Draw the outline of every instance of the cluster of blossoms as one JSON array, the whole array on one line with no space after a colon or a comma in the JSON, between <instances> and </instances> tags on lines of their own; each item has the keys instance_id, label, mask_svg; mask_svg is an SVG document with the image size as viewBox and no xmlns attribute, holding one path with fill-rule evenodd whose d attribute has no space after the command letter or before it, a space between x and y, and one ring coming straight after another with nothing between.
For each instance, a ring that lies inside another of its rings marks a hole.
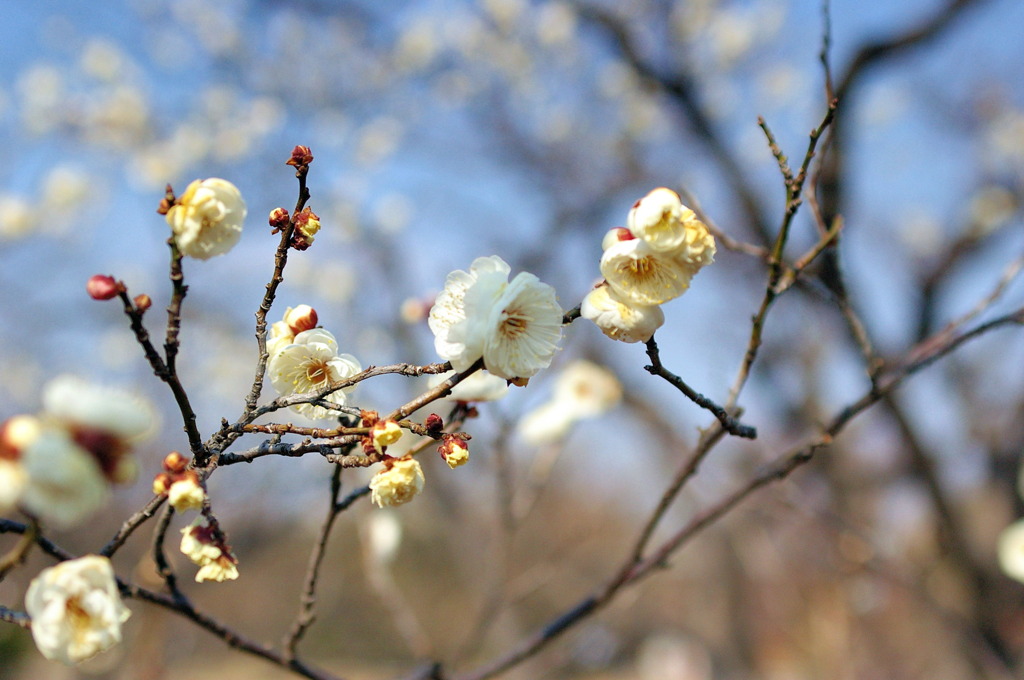
<instances>
[{"instance_id":1,"label":"cluster of blossoms","mask_svg":"<svg viewBox=\"0 0 1024 680\"><path fill-rule=\"evenodd\" d=\"M269 378L274 388L282 396L320 392L332 384L353 376L363 370L359 362L352 354L338 354L338 344L334 336L326 330L317 326L318 318L316 311L307 305L301 305L295 308L288 308L282 320L272 325L267 341ZM326 408L307 403L291 406L294 411L312 419L330 418L333 412ZM323 400L339 406L346 405L346 395L354 389L354 385L328 393Z\"/></svg>"},{"instance_id":2,"label":"cluster of blossoms","mask_svg":"<svg viewBox=\"0 0 1024 680\"><path fill-rule=\"evenodd\" d=\"M61 528L68 528L85 520L106 502L110 484L130 481L136 474L136 464L129 455L131 446L153 428L153 413L148 404L121 390L91 384L72 376L61 376L49 383L43 390L43 409L38 415L16 415L0 425L0 513L17 506L45 523Z\"/></svg>"},{"instance_id":3,"label":"cluster of blossoms","mask_svg":"<svg viewBox=\"0 0 1024 680\"><path fill-rule=\"evenodd\" d=\"M528 379L550 364L561 338L563 313L552 287L539 281L533 274L522 272L509 281L510 266L498 256L476 258L468 271L456 270L448 275L444 289L438 296L428 318L428 324L435 336L435 348L440 356L450 361L456 371L465 371L482 357L484 366L492 375L509 380Z\"/></svg>"},{"instance_id":4,"label":"cluster of blossoms","mask_svg":"<svg viewBox=\"0 0 1024 680\"><path fill-rule=\"evenodd\" d=\"M628 215L626 228L615 228L607 233L602 243L603 251L600 267L604 281L587 295L581 306L581 316L591 320L610 338L626 342L646 342L664 322L664 314L658 306L683 294L702 267L713 262L716 249L714 238L692 210L683 205L676 193L666 188L657 188L635 203Z\"/></svg>"},{"instance_id":5,"label":"cluster of blossoms","mask_svg":"<svg viewBox=\"0 0 1024 680\"><path fill-rule=\"evenodd\" d=\"M188 460L177 451L173 451L163 459L163 471L154 478L152 489L155 495L167 495L168 501L178 513L183 513L190 510L201 510L206 500L205 490L196 470L188 468Z\"/></svg>"},{"instance_id":6,"label":"cluster of blossoms","mask_svg":"<svg viewBox=\"0 0 1024 680\"><path fill-rule=\"evenodd\" d=\"M220 582L237 579L239 575L237 568L238 561L227 543L226 537L214 518L209 515L200 515L181 531L182 535L180 550L195 564L200 567L195 577L196 582L210 580Z\"/></svg>"},{"instance_id":7,"label":"cluster of blossoms","mask_svg":"<svg viewBox=\"0 0 1024 680\"><path fill-rule=\"evenodd\" d=\"M565 367L556 379L551 399L526 414L518 425L518 432L526 442L535 445L551 443L563 439L577 421L598 416L612 409L622 400L622 386L612 372L587 360L576 360Z\"/></svg>"}]
</instances>

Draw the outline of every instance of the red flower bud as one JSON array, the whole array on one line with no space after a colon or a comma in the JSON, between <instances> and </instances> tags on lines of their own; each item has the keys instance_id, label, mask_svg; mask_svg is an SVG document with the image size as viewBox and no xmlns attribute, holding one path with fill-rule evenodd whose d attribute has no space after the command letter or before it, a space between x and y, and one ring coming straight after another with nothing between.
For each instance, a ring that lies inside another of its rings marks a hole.
<instances>
[{"instance_id":1,"label":"red flower bud","mask_svg":"<svg viewBox=\"0 0 1024 680\"><path fill-rule=\"evenodd\" d=\"M94 275L87 281L86 290L90 297L96 300L108 300L117 296L123 289L123 285L116 281L113 277L106 275Z\"/></svg>"},{"instance_id":2,"label":"red flower bud","mask_svg":"<svg viewBox=\"0 0 1024 680\"><path fill-rule=\"evenodd\" d=\"M309 147L301 145L296 145L293 150L291 157L286 163L288 165L297 166L310 164L314 158Z\"/></svg>"},{"instance_id":3,"label":"red flower bud","mask_svg":"<svg viewBox=\"0 0 1024 680\"><path fill-rule=\"evenodd\" d=\"M140 294L134 298L134 302L136 309L140 312L144 312L148 310L152 305L152 301L150 297L146 294Z\"/></svg>"}]
</instances>

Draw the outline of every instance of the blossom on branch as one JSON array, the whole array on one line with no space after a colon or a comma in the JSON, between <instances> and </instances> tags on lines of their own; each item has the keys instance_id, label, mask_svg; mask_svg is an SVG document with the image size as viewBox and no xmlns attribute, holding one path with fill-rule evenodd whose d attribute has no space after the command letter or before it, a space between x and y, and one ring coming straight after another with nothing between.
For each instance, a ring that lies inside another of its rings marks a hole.
<instances>
[{"instance_id":1,"label":"blossom on branch","mask_svg":"<svg viewBox=\"0 0 1024 680\"><path fill-rule=\"evenodd\" d=\"M531 377L550 364L561 336L562 312L552 287L539 281L533 274L522 272L508 282L511 267L498 256L476 258L468 272L458 270L450 274L429 315L428 323L435 336L435 348L440 356L449 360L456 371L464 371L482 357L486 368L492 374L508 380Z\"/></svg>"},{"instance_id":2,"label":"blossom on branch","mask_svg":"<svg viewBox=\"0 0 1024 680\"><path fill-rule=\"evenodd\" d=\"M273 386L281 396L318 392L331 384L352 376L361 371L361 366L354 356L347 354L338 354L337 341L331 333L321 328L316 328L295 334L291 343L277 350L268 363L268 372ZM292 406L293 410L312 419L323 419L331 416L332 412L325 408L306 403ZM346 394L354 389L354 385L328 393L323 399L339 406L346 404Z\"/></svg>"},{"instance_id":3,"label":"blossom on branch","mask_svg":"<svg viewBox=\"0 0 1024 680\"><path fill-rule=\"evenodd\" d=\"M662 326L665 320L664 312L657 306L645 306L632 304L622 298L608 285L602 284L588 293L581 305L581 316L594 322L606 336L626 343L645 342L651 338L656 330Z\"/></svg>"},{"instance_id":4,"label":"blossom on branch","mask_svg":"<svg viewBox=\"0 0 1024 680\"><path fill-rule=\"evenodd\" d=\"M25 597L25 607L32 619L32 634L37 647L45 658L71 665L81 662L121 642L121 626L132 614L122 603L109 559L94 555L84 557L64 562L42 571L31 583Z\"/></svg>"},{"instance_id":5,"label":"blossom on branch","mask_svg":"<svg viewBox=\"0 0 1024 680\"><path fill-rule=\"evenodd\" d=\"M655 250L644 239L618 241L605 250L600 261L600 270L605 279L620 297L634 305L649 306L661 304L680 296L689 288L690 282L698 268L690 265L668 253Z\"/></svg>"},{"instance_id":6,"label":"blossom on branch","mask_svg":"<svg viewBox=\"0 0 1024 680\"><path fill-rule=\"evenodd\" d=\"M200 515L189 525L181 530L182 536L180 549L192 562L200 567L195 577L196 582L210 580L220 582L237 579L239 575L237 568L238 561L227 544L225 535L220 529L215 520Z\"/></svg>"},{"instance_id":7,"label":"blossom on branch","mask_svg":"<svg viewBox=\"0 0 1024 680\"><path fill-rule=\"evenodd\" d=\"M418 461L412 458L405 458L397 460L386 460L384 469L378 472L370 481L371 501L379 507L396 506L409 502L422 490L425 480L421 467Z\"/></svg>"},{"instance_id":8,"label":"blossom on branch","mask_svg":"<svg viewBox=\"0 0 1024 680\"><path fill-rule=\"evenodd\" d=\"M192 182L166 213L166 219L172 230L177 247L182 254L199 259L205 259L228 252L239 240L247 210L246 205L237 187L226 180L214 178Z\"/></svg>"}]
</instances>

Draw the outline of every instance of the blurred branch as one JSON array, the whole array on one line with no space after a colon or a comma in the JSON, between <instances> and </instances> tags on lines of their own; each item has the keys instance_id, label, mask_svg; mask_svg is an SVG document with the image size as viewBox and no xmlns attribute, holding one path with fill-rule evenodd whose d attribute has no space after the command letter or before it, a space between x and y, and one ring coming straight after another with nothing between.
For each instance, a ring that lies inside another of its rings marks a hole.
<instances>
[{"instance_id":1,"label":"blurred branch","mask_svg":"<svg viewBox=\"0 0 1024 680\"><path fill-rule=\"evenodd\" d=\"M905 365L899 370L886 376L860 398L840 411L830 420L816 439L779 457L773 462L764 466L742 486L694 517L647 557L619 573L594 594L583 599L540 630L523 641L511 651L480 669L463 675L456 676L456 680L482 680L496 676L537 653L567 630L610 602L619 591L664 566L669 557L696 535L726 514L757 490L771 483L785 479L794 471L812 460L818 451L830 444L835 436L855 417L896 389L913 374L971 340L1005 325L1024 325L1024 307L1014 313L988 322L949 340L932 354Z\"/></svg>"},{"instance_id":2,"label":"blurred branch","mask_svg":"<svg viewBox=\"0 0 1024 680\"><path fill-rule=\"evenodd\" d=\"M972 6L981 4L982 0L952 0L916 27L896 36L865 44L860 48L840 79L836 91L835 97L841 100L845 99L860 77L877 63L890 59L909 49L926 43L938 37L945 30L954 24L964 11Z\"/></svg>"},{"instance_id":3,"label":"blurred branch","mask_svg":"<svg viewBox=\"0 0 1024 680\"><path fill-rule=\"evenodd\" d=\"M341 489L341 475L343 467L334 465L330 481L329 508L311 553L300 599L300 606L291 628L283 643L286 658L293 660L296 656L297 645L315 620L316 588L330 533L340 512L338 501Z\"/></svg>"},{"instance_id":4,"label":"blurred branch","mask_svg":"<svg viewBox=\"0 0 1024 680\"><path fill-rule=\"evenodd\" d=\"M577 2L574 5L581 19L601 28L609 35L614 46L625 61L642 79L655 86L679 106L699 139L703 142L721 168L732 191L737 198L753 231L765 245L771 241L770 229L763 217L766 213L759 198L753 190L735 156L719 133L715 129L711 120L700 104L696 86L685 73L664 74L659 72L642 57L624 21L609 11L602 8Z\"/></svg>"}]
</instances>

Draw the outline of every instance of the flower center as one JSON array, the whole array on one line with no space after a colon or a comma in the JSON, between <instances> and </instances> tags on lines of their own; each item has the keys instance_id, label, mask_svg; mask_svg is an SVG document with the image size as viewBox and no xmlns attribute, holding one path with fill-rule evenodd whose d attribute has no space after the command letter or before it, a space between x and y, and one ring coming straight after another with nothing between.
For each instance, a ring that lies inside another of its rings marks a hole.
<instances>
[{"instance_id":1,"label":"flower center","mask_svg":"<svg viewBox=\"0 0 1024 680\"><path fill-rule=\"evenodd\" d=\"M527 332L531 318L522 312L518 311L506 311L504 320L501 325L500 330L505 337L512 339L517 338Z\"/></svg>"},{"instance_id":2,"label":"flower center","mask_svg":"<svg viewBox=\"0 0 1024 680\"><path fill-rule=\"evenodd\" d=\"M328 382L329 373L329 369L326 362L313 362L306 368L306 377L309 382L315 385L324 382Z\"/></svg>"},{"instance_id":3,"label":"flower center","mask_svg":"<svg viewBox=\"0 0 1024 680\"><path fill-rule=\"evenodd\" d=\"M645 279L655 274L657 269L656 265L652 258L646 257L639 259L630 261L626 268L632 275L640 279Z\"/></svg>"}]
</instances>

